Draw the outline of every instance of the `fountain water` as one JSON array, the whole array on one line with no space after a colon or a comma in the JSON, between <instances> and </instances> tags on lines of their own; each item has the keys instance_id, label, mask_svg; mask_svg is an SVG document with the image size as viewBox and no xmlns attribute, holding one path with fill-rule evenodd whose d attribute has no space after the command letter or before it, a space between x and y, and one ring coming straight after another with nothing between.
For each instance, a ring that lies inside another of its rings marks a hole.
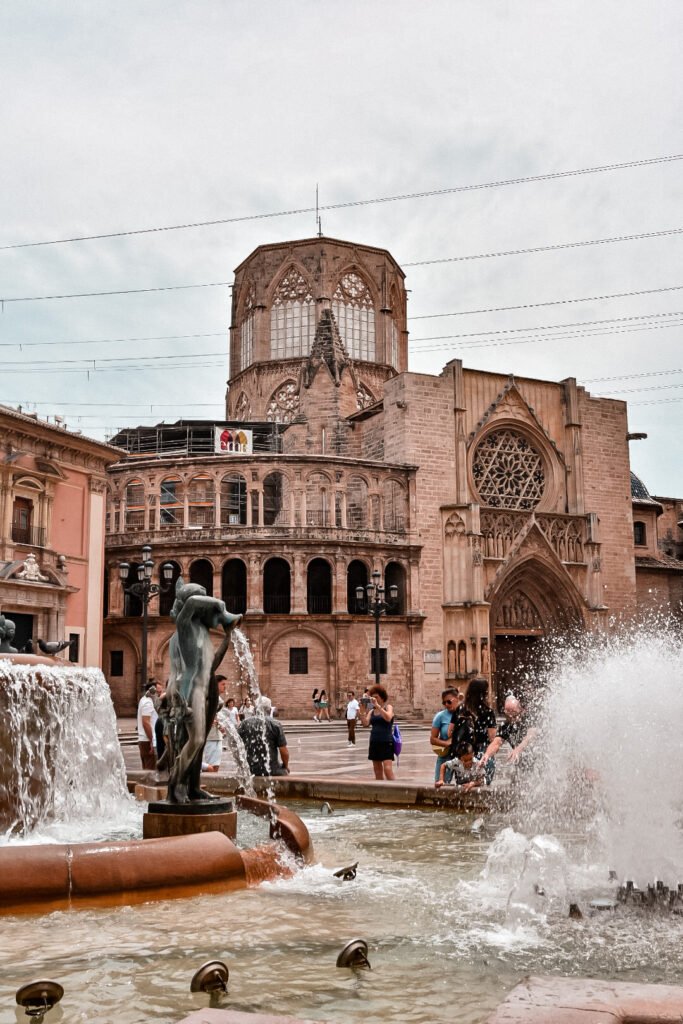
<instances>
[{"instance_id":1,"label":"fountain water","mask_svg":"<svg viewBox=\"0 0 683 1024\"><path fill-rule=\"evenodd\" d=\"M99 670L60 665L35 657L14 658L0 656L0 719L4 723L0 745L0 829L6 836L31 834L32 841L58 841L76 826L82 839L126 835L140 826L140 812L127 791L125 769L116 729L116 722L108 684Z\"/></svg>"},{"instance_id":2,"label":"fountain water","mask_svg":"<svg viewBox=\"0 0 683 1024\"><path fill-rule=\"evenodd\" d=\"M673 628L641 629L636 632L615 634L597 639L589 647L569 644L553 651L553 663L548 672L544 704L540 719L544 742L520 804L520 818L526 831L578 831L587 843L587 858L604 860L621 880L631 879L641 886L658 879L673 887L683 879L683 788L683 740L679 726L683 718L683 688L679 684L683 662L683 639Z\"/></svg>"}]
</instances>

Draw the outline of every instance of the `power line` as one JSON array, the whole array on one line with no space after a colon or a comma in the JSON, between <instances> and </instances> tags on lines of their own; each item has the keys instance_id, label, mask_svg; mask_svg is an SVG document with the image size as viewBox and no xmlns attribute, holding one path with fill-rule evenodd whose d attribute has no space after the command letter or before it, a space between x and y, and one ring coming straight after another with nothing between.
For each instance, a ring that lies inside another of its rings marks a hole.
<instances>
[{"instance_id":1,"label":"power line","mask_svg":"<svg viewBox=\"0 0 683 1024\"><path fill-rule=\"evenodd\" d=\"M410 321L415 320L479 314L508 311L587 302L594 302L613 299L669 292L683 289L683 285L678 285L649 289L637 290L593 296L563 299L498 307L491 307L458 311L447 313L426 314L407 317Z\"/></svg>"},{"instance_id":2,"label":"power line","mask_svg":"<svg viewBox=\"0 0 683 1024\"><path fill-rule=\"evenodd\" d=\"M208 283L153 287L134 289L128 289L82 293L46 295L39 296L0 298L0 307L7 303L54 300L90 297L103 297L119 295L148 293L218 287L231 286L232 282L214 282Z\"/></svg>"},{"instance_id":3,"label":"power line","mask_svg":"<svg viewBox=\"0 0 683 1024\"><path fill-rule=\"evenodd\" d=\"M307 214L319 211L328 211L474 191L587 175L674 162L683 159L683 153L570 170L437 189L362 200L357 200L278 211L170 225L70 237L43 241L16 243L0 246L0 251L71 243L92 240L99 240L197 228Z\"/></svg>"},{"instance_id":4,"label":"power line","mask_svg":"<svg viewBox=\"0 0 683 1024\"><path fill-rule=\"evenodd\" d=\"M476 260L537 253L621 242L676 235L683 233L683 228L673 228L659 231L611 237L593 240L588 240L510 250L434 259L402 263L403 268Z\"/></svg>"},{"instance_id":5,"label":"power line","mask_svg":"<svg viewBox=\"0 0 683 1024\"><path fill-rule=\"evenodd\" d=\"M632 297L683 290L683 285L678 285L583 297L579 297L497 307L492 307L443 313L426 314L408 317L408 321L427 319L510 311L587 302L598 302L617 298ZM227 337L227 330L216 332L210 332L181 335L95 339L67 339L56 341L26 341L0 342L0 347L36 347L91 344L119 344L132 342L161 341L218 337ZM417 341L426 339L411 339L411 344Z\"/></svg>"},{"instance_id":6,"label":"power line","mask_svg":"<svg viewBox=\"0 0 683 1024\"><path fill-rule=\"evenodd\" d=\"M430 266L437 264L450 263L563 250L576 248L671 236L683 234L683 227L649 232L596 239L501 251L402 263L402 267ZM91 292L0 298L0 307L10 303L70 299L89 297L101 297L203 288L231 286L231 282L213 282L208 283L135 289L126 289Z\"/></svg>"},{"instance_id":7,"label":"power line","mask_svg":"<svg viewBox=\"0 0 683 1024\"><path fill-rule=\"evenodd\" d=\"M458 334L435 336L413 339L411 343L440 340L498 335L534 331L545 331L564 330L569 328L625 322L679 316L683 316L683 311L672 311L668 312L653 313L595 320L574 322L554 325L538 325L530 327L522 327Z\"/></svg>"},{"instance_id":8,"label":"power line","mask_svg":"<svg viewBox=\"0 0 683 1024\"><path fill-rule=\"evenodd\" d=\"M608 382L616 380L625 380L645 377L675 375L679 373L683 373L683 369L673 369L669 370L645 371L637 373L618 376L584 379L585 383L593 383Z\"/></svg>"}]
</instances>

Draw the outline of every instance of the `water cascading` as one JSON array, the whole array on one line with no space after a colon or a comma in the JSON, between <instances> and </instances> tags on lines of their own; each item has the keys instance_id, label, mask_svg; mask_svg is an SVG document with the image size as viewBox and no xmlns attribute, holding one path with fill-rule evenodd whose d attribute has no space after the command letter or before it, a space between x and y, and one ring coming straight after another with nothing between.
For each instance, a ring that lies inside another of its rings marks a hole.
<instances>
[{"instance_id":1,"label":"water cascading","mask_svg":"<svg viewBox=\"0 0 683 1024\"><path fill-rule=\"evenodd\" d=\"M0 716L3 726L0 736L0 831L5 837L43 833L53 827L79 830L86 835L104 827L109 834L115 834L118 826L125 830L135 813L134 803L127 793L125 769L116 731L116 721L108 684L99 669L35 663L22 664L20 658L0 657Z\"/></svg>"},{"instance_id":2,"label":"water cascading","mask_svg":"<svg viewBox=\"0 0 683 1024\"><path fill-rule=\"evenodd\" d=\"M586 863L600 863L612 870L614 883L629 880L644 892L658 880L675 891L683 878L683 746L679 723L683 720L683 639L676 627L660 625L554 646L545 675L534 769L518 775L520 798L517 827L528 836L549 832L561 837L573 859L583 858ZM523 871L516 886L525 887Z\"/></svg>"}]
</instances>

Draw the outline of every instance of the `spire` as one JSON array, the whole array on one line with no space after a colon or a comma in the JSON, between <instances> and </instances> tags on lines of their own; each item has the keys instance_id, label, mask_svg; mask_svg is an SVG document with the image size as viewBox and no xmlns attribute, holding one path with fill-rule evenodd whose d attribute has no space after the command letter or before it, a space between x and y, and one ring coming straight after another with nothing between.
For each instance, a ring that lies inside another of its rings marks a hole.
<instances>
[{"instance_id":1,"label":"spire","mask_svg":"<svg viewBox=\"0 0 683 1024\"><path fill-rule=\"evenodd\" d=\"M333 314L330 309L323 309L317 326L314 340L311 351L304 368L304 386L309 388L319 368L324 362L336 386L339 387L343 371L346 367L350 367L350 360L342 340Z\"/></svg>"}]
</instances>

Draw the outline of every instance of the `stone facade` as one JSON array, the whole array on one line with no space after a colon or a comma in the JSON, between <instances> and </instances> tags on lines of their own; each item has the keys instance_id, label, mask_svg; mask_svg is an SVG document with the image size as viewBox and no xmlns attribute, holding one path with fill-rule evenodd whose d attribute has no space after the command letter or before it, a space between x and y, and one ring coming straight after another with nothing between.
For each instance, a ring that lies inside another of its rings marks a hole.
<instances>
[{"instance_id":1,"label":"stone facade","mask_svg":"<svg viewBox=\"0 0 683 1024\"><path fill-rule=\"evenodd\" d=\"M177 428L175 444L136 431L114 439L130 453L110 470L107 550L109 594L104 666L120 713L136 707L141 638L140 609L125 604L115 567L121 559L134 563L143 542L152 546L155 565L172 560L175 573L202 583L234 611L246 611L245 624L262 686L286 716L309 714L312 688L326 688L334 708L343 706L345 691L372 684L375 623L356 603L355 592L378 570L385 586L397 585L399 601L380 622L380 669L400 715L430 712L444 683L461 685L475 674L486 674L498 699L509 685L518 690L533 681L538 641L546 635L606 627L607 619L631 617L638 608L625 403L593 397L573 379L553 382L466 370L456 358L437 376L407 372L406 291L401 270L387 251L323 238L259 247L235 272L226 421ZM149 675L166 677L171 626L168 595L151 607ZM229 442L213 450L215 427Z\"/></svg>"},{"instance_id":2,"label":"stone facade","mask_svg":"<svg viewBox=\"0 0 683 1024\"><path fill-rule=\"evenodd\" d=\"M0 610L17 625L13 646L20 648L29 640L74 640L67 654L73 661L85 665L101 664L106 466L119 458L117 450L3 406L0 410L0 436L3 442L0 457Z\"/></svg>"}]
</instances>

